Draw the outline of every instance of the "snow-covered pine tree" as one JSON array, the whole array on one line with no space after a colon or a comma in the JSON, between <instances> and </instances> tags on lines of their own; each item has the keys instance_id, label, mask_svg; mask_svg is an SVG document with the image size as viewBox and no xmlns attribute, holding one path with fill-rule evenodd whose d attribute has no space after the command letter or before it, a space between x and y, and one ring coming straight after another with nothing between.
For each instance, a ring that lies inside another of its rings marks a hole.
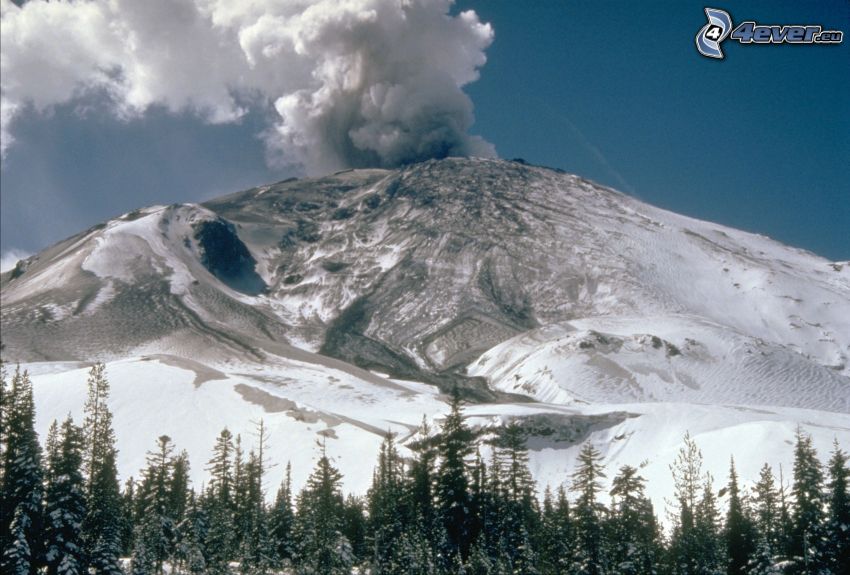
<instances>
[{"instance_id":1,"label":"snow-covered pine tree","mask_svg":"<svg viewBox=\"0 0 850 575\"><path fill-rule=\"evenodd\" d=\"M848 456L840 447L836 439L828 465L829 477L828 492L829 514L827 520L827 536L829 544L828 560L830 567L836 575L850 573L850 493L848 493L848 477L850 473L848 469Z\"/></svg>"},{"instance_id":2,"label":"snow-covered pine tree","mask_svg":"<svg viewBox=\"0 0 850 575\"><path fill-rule=\"evenodd\" d=\"M777 563L772 551L769 543L765 537L760 534L756 549L748 565L746 572L747 575L782 575L782 569Z\"/></svg>"},{"instance_id":3,"label":"snow-covered pine tree","mask_svg":"<svg viewBox=\"0 0 850 575\"><path fill-rule=\"evenodd\" d=\"M576 502L573 508L573 522L574 544L572 573L584 575L601 575L606 573L607 558L604 553L605 545L602 523L606 510L598 500L598 496L602 489L601 479L606 478L601 454L590 442L586 442L579 453L576 470L572 473L570 490L577 494Z\"/></svg>"},{"instance_id":4,"label":"snow-covered pine tree","mask_svg":"<svg viewBox=\"0 0 850 575\"><path fill-rule=\"evenodd\" d=\"M294 551L293 533L294 515L292 504L291 464L287 463L285 475L278 491L273 505L270 511L269 519L272 539L278 559L286 566L292 560Z\"/></svg>"},{"instance_id":5,"label":"snow-covered pine tree","mask_svg":"<svg viewBox=\"0 0 850 575\"><path fill-rule=\"evenodd\" d=\"M727 487L728 499L728 507L725 525L725 535L728 575L747 575L748 566L751 558L755 551L755 542L754 531L747 504L739 489L737 473L735 469L734 458L730 463L729 483Z\"/></svg>"},{"instance_id":6,"label":"snow-covered pine tree","mask_svg":"<svg viewBox=\"0 0 850 575\"><path fill-rule=\"evenodd\" d=\"M434 559L437 554L437 541L442 539L442 527L437 518L434 499L436 448L437 439L432 434L426 418L423 416L422 422L417 432L415 440L407 444L413 455L408 468L407 487L405 497L411 524L418 524L422 530L421 534L430 547L429 555Z\"/></svg>"},{"instance_id":7,"label":"snow-covered pine tree","mask_svg":"<svg viewBox=\"0 0 850 575\"><path fill-rule=\"evenodd\" d=\"M296 566L296 572L300 575L349 575L354 562L350 543L342 533L343 519L343 500L340 488L342 476L329 460L323 445L322 454L305 487L299 495L296 515L295 530L298 547Z\"/></svg>"},{"instance_id":8,"label":"snow-covered pine tree","mask_svg":"<svg viewBox=\"0 0 850 575\"><path fill-rule=\"evenodd\" d=\"M10 407L10 392L9 385L7 381L7 372L5 363L0 357L0 489L2 489L4 473L4 467L2 463L5 459L5 452L8 444L7 437L7 424ZM0 549L2 549L2 536L0 536ZM0 510L2 507L2 500L0 500Z\"/></svg>"},{"instance_id":9,"label":"snow-covered pine tree","mask_svg":"<svg viewBox=\"0 0 850 575\"><path fill-rule=\"evenodd\" d=\"M176 527L177 541L175 552L175 566L177 572L189 575L202 575L208 572L201 542L205 535L205 518L197 503L194 492L190 492L187 502L186 511L182 520Z\"/></svg>"},{"instance_id":10,"label":"snow-covered pine tree","mask_svg":"<svg viewBox=\"0 0 850 575\"><path fill-rule=\"evenodd\" d=\"M796 434L792 490L794 501L792 513L792 551L797 571L804 573L818 573L827 568L827 558L825 552L826 535L825 526L825 501L823 485L823 471L810 435L803 432L802 428L798 426Z\"/></svg>"},{"instance_id":11,"label":"snow-covered pine tree","mask_svg":"<svg viewBox=\"0 0 850 575\"><path fill-rule=\"evenodd\" d=\"M234 446L232 433L225 427L220 433L216 440L213 450L213 456L208 463L207 470L210 474L210 495L218 500L225 507L230 509L233 505L233 472Z\"/></svg>"},{"instance_id":12,"label":"snow-covered pine tree","mask_svg":"<svg viewBox=\"0 0 850 575\"><path fill-rule=\"evenodd\" d=\"M497 462L496 469L501 472L502 502L499 509L500 521L499 535L504 539L504 547L513 569L526 573L536 573L536 557L532 539L539 529L539 512L535 492L535 485L528 466L528 454L524 432L516 421L512 421L502 429L500 434L493 442L494 454Z\"/></svg>"},{"instance_id":13,"label":"snow-covered pine tree","mask_svg":"<svg viewBox=\"0 0 850 575\"><path fill-rule=\"evenodd\" d=\"M702 575L724 575L726 559L720 531L721 527L720 515L713 486L713 478L710 473L706 473L703 482L702 494L695 513L694 528L697 552L694 559L696 568L694 573Z\"/></svg>"},{"instance_id":14,"label":"snow-covered pine tree","mask_svg":"<svg viewBox=\"0 0 850 575\"><path fill-rule=\"evenodd\" d=\"M85 447L83 462L83 468L86 485L86 503L87 513L82 525L81 533L90 566L100 575L118 575L122 573L119 561L121 549L121 507L120 490L117 475L115 440L112 424L112 414L108 408L109 386L103 363L96 363L90 370L87 383L88 395L84 408L83 434Z\"/></svg>"},{"instance_id":15,"label":"snow-covered pine tree","mask_svg":"<svg viewBox=\"0 0 850 575\"><path fill-rule=\"evenodd\" d=\"M397 572L400 565L397 555L401 550L400 541L405 529L406 514L404 508L404 469L402 461L395 444L395 435L388 432L381 445L377 465L373 473L372 484L367 494L368 524L368 543L371 573L378 575Z\"/></svg>"},{"instance_id":16,"label":"snow-covered pine tree","mask_svg":"<svg viewBox=\"0 0 850 575\"><path fill-rule=\"evenodd\" d=\"M695 521L696 517L700 485L703 478L702 473L703 455L688 431L683 438L684 444L680 449L674 462L670 467L674 482L674 496L670 518L673 525L669 552L670 572L674 575L695 575L699 573L698 568L700 552Z\"/></svg>"},{"instance_id":17,"label":"snow-covered pine tree","mask_svg":"<svg viewBox=\"0 0 850 575\"><path fill-rule=\"evenodd\" d=\"M263 488L264 465L258 452L251 450L244 467L244 496L242 500L243 534L239 556L241 573L248 575L263 575L267 573L273 568L277 561L276 553L270 532Z\"/></svg>"},{"instance_id":18,"label":"snow-covered pine tree","mask_svg":"<svg viewBox=\"0 0 850 575\"><path fill-rule=\"evenodd\" d=\"M439 448L440 464L437 477L435 494L441 522L446 534L446 547L441 554L447 559L459 555L461 559L466 557L472 542L471 533L471 502L467 472L467 458L473 453L474 434L464 423L459 392L456 387L451 394L450 411L443 423L440 434Z\"/></svg>"},{"instance_id":19,"label":"snow-covered pine tree","mask_svg":"<svg viewBox=\"0 0 850 575\"><path fill-rule=\"evenodd\" d=\"M621 467L612 481L612 487L610 494L612 498L610 528L611 535L609 544L611 568L620 575L652 575L658 572L661 546L660 535L652 505L645 493L645 480L639 473L637 468L626 465Z\"/></svg>"},{"instance_id":20,"label":"snow-covered pine tree","mask_svg":"<svg viewBox=\"0 0 850 575\"><path fill-rule=\"evenodd\" d=\"M42 488L43 471L41 461L41 448L34 427L35 412L32 383L28 373L17 367L12 378L9 401L7 407L6 432L6 448L3 455L2 516L5 525L2 531L2 556L0 560L0 572L11 575L33 575L41 563L42 541Z\"/></svg>"},{"instance_id":21,"label":"snow-covered pine tree","mask_svg":"<svg viewBox=\"0 0 850 575\"><path fill-rule=\"evenodd\" d=\"M173 456L174 446L168 435L158 437L156 450L147 453L147 466L143 473L143 479L139 489L139 497L142 511L134 536L136 546L133 558L134 567L144 565L146 571L152 575L163 573L165 564L171 557L173 552L175 523L174 518L169 515L169 504L171 497L169 491L172 475L174 460Z\"/></svg>"},{"instance_id":22,"label":"snow-covered pine tree","mask_svg":"<svg viewBox=\"0 0 850 575\"><path fill-rule=\"evenodd\" d=\"M356 563L362 558L367 555L367 544L366 540L367 534L366 503L363 497L349 493L344 499L342 521L342 533L350 545L353 558Z\"/></svg>"},{"instance_id":23,"label":"snow-covered pine tree","mask_svg":"<svg viewBox=\"0 0 850 575\"><path fill-rule=\"evenodd\" d=\"M119 536L121 552L121 556L127 556L132 552L133 540L133 533L135 524L136 486L136 482L132 476L126 480L123 491L121 493L121 521L119 527Z\"/></svg>"},{"instance_id":24,"label":"snow-covered pine tree","mask_svg":"<svg viewBox=\"0 0 850 575\"><path fill-rule=\"evenodd\" d=\"M572 562L572 533L569 504L564 487L559 485L556 497L553 497L548 486L544 498L541 526L538 538L541 570L546 574L555 575L566 575Z\"/></svg>"},{"instance_id":25,"label":"snow-covered pine tree","mask_svg":"<svg viewBox=\"0 0 850 575\"><path fill-rule=\"evenodd\" d=\"M772 469L766 462L761 468L759 478L753 488L752 503L753 521L759 539L763 538L771 554L779 551L779 497ZM761 542L758 547L762 547Z\"/></svg>"},{"instance_id":26,"label":"snow-covered pine tree","mask_svg":"<svg viewBox=\"0 0 850 575\"><path fill-rule=\"evenodd\" d=\"M85 516L85 487L81 469L82 465L83 441L82 429L75 425L70 416L62 423L61 432L50 444L47 450L47 465L45 495L45 558L48 575L81 575L88 573L80 531L82 522Z\"/></svg>"},{"instance_id":27,"label":"snow-covered pine tree","mask_svg":"<svg viewBox=\"0 0 850 575\"><path fill-rule=\"evenodd\" d=\"M793 522L791 516L791 503L789 495L789 487L785 481L782 465L779 466L778 499L778 522L776 530L777 536L777 544L774 554L780 556L786 560L793 554Z\"/></svg>"},{"instance_id":28,"label":"snow-covered pine tree","mask_svg":"<svg viewBox=\"0 0 850 575\"><path fill-rule=\"evenodd\" d=\"M232 510L222 496L223 491L211 485L199 503L199 507L206 520L206 529L201 538L201 545L206 566L206 572L210 575L226 575L230 573L228 565L234 553L235 530L233 522Z\"/></svg>"}]
</instances>

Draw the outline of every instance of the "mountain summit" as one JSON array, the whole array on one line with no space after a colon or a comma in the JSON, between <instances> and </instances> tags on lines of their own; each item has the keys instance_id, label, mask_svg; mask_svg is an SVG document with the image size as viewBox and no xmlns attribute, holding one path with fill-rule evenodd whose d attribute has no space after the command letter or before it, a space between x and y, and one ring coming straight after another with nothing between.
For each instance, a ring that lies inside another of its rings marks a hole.
<instances>
[{"instance_id":1,"label":"mountain summit","mask_svg":"<svg viewBox=\"0 0 850 575\"><path fill-rule=\"evenodd\" d=\"M471 400L499 403L488 415L545 413L586 418L564 448L593 433L622 435L621 426L675 404L802 408L845 413L850 409L850 268L763 237L661 210L576 176L515 161L447 158L412 165L396 170L353 170L321 178L288 180L197 204L155 206L130 212L54 245L0 277L5 359L27 362L47 380L79 371L80 363L97 358L113 362L118 380L156 363L160 379L191 371L196 391L222 380L232 399L282 416L334 429L346 422L376 437L394 425L413 426L422 413L439 414L439 392L459 385ZM773 421L783 425L804 416L776 412ZM346 386L358 390L352 403L337 403ZM395 401L407 403L420 402L387 416ZM312 388L292 383L318 380Z\"/></svg>"}]
</instances>

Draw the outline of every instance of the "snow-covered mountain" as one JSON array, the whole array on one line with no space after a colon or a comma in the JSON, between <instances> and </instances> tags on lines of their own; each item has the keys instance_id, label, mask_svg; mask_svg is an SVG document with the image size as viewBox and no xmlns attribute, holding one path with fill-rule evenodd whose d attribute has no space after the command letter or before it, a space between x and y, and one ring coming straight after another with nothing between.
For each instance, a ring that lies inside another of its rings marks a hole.
<instances>
[{"instance_id":1,"label":"snow-covered mountain","mask_svg":"<svg viewBox=\"0 0 850 575\"><path fill-rule=\"evenodd\" d=\"M151 207L123 215L47 249L1 276L4 358L27 363L35 375L40 424L83 407L86 361L107 359L124 474L135 473L156 436L166 432L192 455L198 482L215 434L226 424L248 437L252 419L264 417L275 435L278 461L293 459L306 475L317 435L326 437L353 489L365 489L381 434L389 428L409 437L423 416L438 419L445 410L444 391L457 384L474 403L467 409L472 422L487 426L515 416L527 424L534 468L543 482L563 482L579 442L591 439L615 465L649 461L645 470L658 497L668 489L667 466L688 429L722 473L732 452L743 476L755 477L760 463L788 461L794 426L803 423L823 452L835 437L850 446L850 268L756 235L670 213L578 177L517 162L446 158L393 171L357 170L317 179L291 180L242 192L204 203Z\"/></svg>"}]
</instances>

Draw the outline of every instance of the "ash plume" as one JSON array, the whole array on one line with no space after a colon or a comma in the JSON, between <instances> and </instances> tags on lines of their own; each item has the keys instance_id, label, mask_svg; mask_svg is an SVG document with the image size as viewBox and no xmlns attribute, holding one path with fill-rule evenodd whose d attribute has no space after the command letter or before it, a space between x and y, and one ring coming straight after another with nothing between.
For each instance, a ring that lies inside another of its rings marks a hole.
<instances>
[{"instance_id":1,"label":"ash plume","mask_svg":"<svg viewBox=\"0 0 850 575\"><path fill-rule=\"evenodd\" d=\"M302 164L310 174L350 167L391 167L428 158L455 155L495 156L493 145L468 133L473 121L473 104L461 88L477 79L494 31L472 11L451 14L452 0L254 0L246 3L229 0L153 0L31 1L19 6L8 0L0 0L3 43L0 112L3 154L14 141L14 118L28 110L48 114L56 105L95 101L121 119L139 119L154 105L175 113L191 111L209 123L237 122L250 110L268 111L269 124L263 135L271 164Z\"/></svg>"}]
</instances>

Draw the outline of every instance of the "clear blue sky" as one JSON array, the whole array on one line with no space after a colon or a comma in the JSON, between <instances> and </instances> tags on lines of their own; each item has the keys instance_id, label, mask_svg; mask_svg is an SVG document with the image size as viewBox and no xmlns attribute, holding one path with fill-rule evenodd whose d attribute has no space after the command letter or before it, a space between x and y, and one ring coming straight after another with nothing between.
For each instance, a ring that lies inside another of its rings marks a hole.
<instances>
[{"instance_id":1,"label":"clear blue sky","mask_svg":"<svg viewBox=\"0 0 850 575\"><path fill-rule=\"evenodd\" d=\"M475 132L495 144L500 156L565 169L622 190L660 207L760 233L833 259L850 259L850 39L840 46L742 46L725 41L726 60L717 62L698 55L693 38L705 22L702 2L556 1L460 1L455 10L472 8L496 30L480 80L466 88L475 105ZM143 205L200 200L290 176L286 171L267 168L258 134L265 119L254 114L236 125L208 126L190 115L175 116L156 109L141 119L123 123L106 114L79 114L76 104L58 108L49 116L24 113L14 123L15 143L2 163L2 250L21 249L31 252L107 218ZM749 18L767 24L820 24L850 33L850 1L814 2L711 2L707 5L728 10L736 22Z\"/></svg>"}]
</instances>

